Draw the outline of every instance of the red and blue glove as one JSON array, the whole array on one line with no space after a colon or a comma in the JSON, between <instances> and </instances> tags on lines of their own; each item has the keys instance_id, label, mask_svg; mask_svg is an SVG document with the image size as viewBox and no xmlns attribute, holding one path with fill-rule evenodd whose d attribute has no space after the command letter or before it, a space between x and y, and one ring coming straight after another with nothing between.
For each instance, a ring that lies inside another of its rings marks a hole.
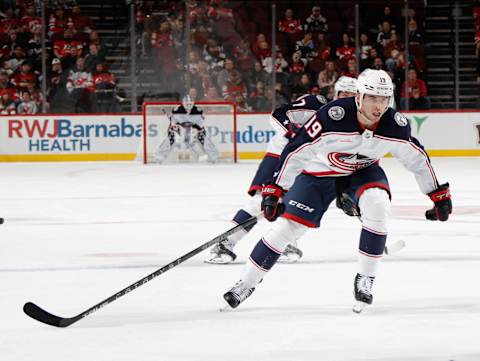
<instances>
[{"instance_id":1,"label":"red and blue glove","mask_svg":"<svg viewBox=\"0 0 480 361\"><path fill-rule=\"evenodd\" d=\"M426 211L425 215L427 220L435 220L444 221L448 220L449 216L452 212L452 204L450 192L449 187L449 183L444 183L446 184L441 185L435 190L427 194L434 203L434 207L431 209Z\"/></svg>"},{"instance_id":2,"label":"red and blue glove","mask_svg":"<svg viewBox=\"0 0 480 361\"><path fill-rule=\"evenodd\" d=\"M262 187L262 198L261 208L264 213L266 219L271 222L275 221L285 210L285 205L279 201L283 194L285 193L283 189L277 185L273 184L269 184Z\"/></svg>"}]
</instances>

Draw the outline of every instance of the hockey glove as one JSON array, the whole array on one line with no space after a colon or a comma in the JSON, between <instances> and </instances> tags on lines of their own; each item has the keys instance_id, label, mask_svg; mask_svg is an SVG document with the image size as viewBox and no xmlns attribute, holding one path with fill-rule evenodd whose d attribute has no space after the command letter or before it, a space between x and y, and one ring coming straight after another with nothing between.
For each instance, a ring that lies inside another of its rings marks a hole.
<instances>
[{"instance_id":1,"label":"hockey glove","mask_svg":"<svg viewBox=\"0 0 480 361\"><path fill-rule=\"evenodd\" d=\"M274 221L284 212L285 208L284 204L280 202L280 198L283 196L284 192L282 188L277 185L274 184L264 185L262 189L262 198L261 208L264 213L265 218L272 223Z\"/></svg>"},{"instance_id":2,"label":"hockey glove","mask_svg":"<svg viewBox=\"0 0 480 361\"><path fill-rule=\"evenodd\" d=\"M344 193L336 196L336 207L342 209L344 213L350 216L360 216L360 213L358 208L354 201L348 194Z\"/></svg>"},{"instance_id":3,"label":"hockey glove","mask_svg":"<svg viewBox=\"0 0 480 361\"><path fill-rule=\"evenodd\" d=\"M446 184L441 185L435 190L427 194L434 203L434 207L431 209L426 211L425 215L427 220L437 220L444 221L448 220L449 216L452 212L452 203L449 188L449 183L444 183Z\"/></svg>"}]
</instances>

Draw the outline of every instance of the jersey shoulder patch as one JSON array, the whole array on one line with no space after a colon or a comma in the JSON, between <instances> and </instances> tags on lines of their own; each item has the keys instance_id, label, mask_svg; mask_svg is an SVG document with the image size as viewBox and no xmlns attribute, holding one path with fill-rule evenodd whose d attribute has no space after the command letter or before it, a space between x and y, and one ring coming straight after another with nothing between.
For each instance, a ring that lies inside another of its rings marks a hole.
<instances>
[{"instance_id":1,"label":"jersey shoulder patch","mask_svg":"<svg viewBox=\"0 0 480 361\"><path fill-rule=\"evenodd\" d=\"M333 120L338 121L344 118L345 114L345 109L341 106L336 105L331 107L328 110L328 116Z\"/></svg>"},{"instance_id":2,"label":"jersey shoulder patch","mask_svg":"<svg viewBox=\"0 0 480 361\"><path fill-rule=\"evenodd\" d=\"M404 127L408 125L408 120L405 115L399 112L396 112L394 116L394 119L397 124L402 127Z\"/></svg>"},{"instance_id":3,"label":"jersey shoulder patch","mask_svg":"<svg viewBox=\"0 0 480 361\"><path fill-rule=\"evenodd\" d=\"M328 103L328 100L322 95L316 95L318 102L324 105Z\"/></svg>"}]
</instances>

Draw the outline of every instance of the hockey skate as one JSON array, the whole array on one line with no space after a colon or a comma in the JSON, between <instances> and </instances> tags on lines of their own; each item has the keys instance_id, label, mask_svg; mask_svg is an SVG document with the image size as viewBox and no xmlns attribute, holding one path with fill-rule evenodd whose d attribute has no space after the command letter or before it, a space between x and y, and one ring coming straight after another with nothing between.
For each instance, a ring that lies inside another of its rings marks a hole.
<instances>
[{"instance_id":1,"label":"hockey skate","mask_svg":"<svg viewBox=\"0 0 480 361\"><path fill-rule=\"evenodd\" d=\"M210 256L203 262L213 264L228 264L234 262L237 257L233 250L233 246L228 240L223 242L219 243L211 249Z\"/></svg>"},{"instance_id":2,"label":"hockey skate","mask_svg":"<svg viewBox=\"0 0 480 361\"><path fill-rule=\"evenodd\" d=\"M279 258L277 262L282 263L294 263L298 261L303 256L303 252L299 249L293 245L289 244Z\"/></svg>"},{"instance_id":3,"label":"hockey skate","mask_svg":"<svg viewBox=\"0 0 480 361\"><path fill-rule=\"evenodd\" d=\"M368 305L372 304L373 299L372 290L374 279L374 277L366 276L358 274L355 276L354 285L354 295L357 302L353 307L353 312L358 313L362 312L364 308Z\"/></svg>"},{"instance_id":4,"label":"hockey skate","mask_svg":"<svg viewBox=\"0 0 480 361\"><path fill-rule=\"evenodd\" d=\"M242 280L240 280L227 292L223 296L225 300L228 304L233 309L237 307L246 299L252 294L256 287L249 288L244 284Z\"/></svg>"}]
</instances>

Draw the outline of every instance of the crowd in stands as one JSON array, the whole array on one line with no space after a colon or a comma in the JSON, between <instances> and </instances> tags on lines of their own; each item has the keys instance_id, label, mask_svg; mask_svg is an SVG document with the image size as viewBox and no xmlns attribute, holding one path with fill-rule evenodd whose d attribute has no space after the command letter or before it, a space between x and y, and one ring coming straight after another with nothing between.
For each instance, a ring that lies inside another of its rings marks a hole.
<instances>
[{"instance_id":1,"label":"crowd in stands","mask_svg":"<svg viewBox=\"0 0 480 361\"><path fill-rule=\"evenodd\" d=\"M480 83L480 0L476 0L473 8L473 12L475 24L475 36L474 40L475 44L475 50L477 66L476 65L477 71L477 82Z\"/></svg>"},{"instance_id":2,"label":"crowd in stands","mask_svg":"<svg viewBox=\"0 0 480 361\"><path fill-rule=\"evenodd\" d=\"M362 6L360 48L355 49L353 5L344 9L313 6L309 8L278 6L276 44L271 43L270 2L233 2L214 0L200 2L189 0L186 13L184 2L146 0L138 2L136 10L136 32L139 51L142 57L151 59L154 75L162 85L158 91L194 95L196 100L236 102L239 112L270 111L274 92L277 104L289 101L305 93L312 92L332 98L334 82L342 75L355 77L366 68L384 69L390 74L397 88L396 106L403 106L405 97L410 97L409 106L429 108L426 84L421 80L424 69L423 21L414 8L408 13L409 59L405 59L404 24L399 8L378 7L378 12ZM46 25L47 57L47 94L41 94L41 20L34 0L6 1L0 11L0 113L4 114L40 112L42 105L42 96L46 97L48 112L106 112L119 110L115 90L118 82L109 71L105 58L107 50L95 29L95 25L88 16L84 16L76 0L49 0L47 4ZM186 57L185 15L189 18L191 47ZM404 88L405 66L409 67L409 87L407 93ZM272 71L276 76L276 83L272 84Z\"/></svg>"},{"instance_id":3,"label":"crowd in stands","mask_svg":"<svg viewBox=\"0 0 480 361\"><path fill-rule=\"evenodd\" d=\"M424 69L424 49L423 22L414 9L410 9L408 23L409 45L409 87L407 95L404 86L406 65L403 20L399 8L393 9L388 6L378 9L380 13L365 14L362 19L359 55L359 68L357 64L353 22L353 8L345 10L345 14L315 5L310 8L309 13L301 14L303 7L293 8L278 6L279 20L277 26L275 52L272 51L270 28L270 4L255 3L254 8L234 6L227 1L215 0L207 2L198 2L190 0L188 10L191 33L191 51L184 63L178 55L185 51L184 20L184 9L177 3L163 3L159 5L152 1L147 1L137 9L137 30L142 41L141 49L145 56L152 56L158 78L167 81L169 88L165 90L189 93L189 88L196 88L197 100L220 100L237 102L239 111L270 111L273 90L278 103L291 100L307 92L318 93L332 99L334 82L342 75L355 77L366 68L384 69L389 73L398 88L396 102L398 106L403 105L405 96L411 98L410 107L429 108L429 102L425 83L421 79ZM271 84L273 70L276 74L276 85ZM364 8L364 12L372 12L371 8Z\"/></svg>"},{"instance_id":4,"label":"crowd in stands","mask_svg":"<svg viewBox=\"0 0 480 361\"><path fill-rule=\"evenodd\" d=\"M104 111L115 111L117 102L115 96L116 79L109 71L105 61L106 49L95 30L95 26L89 17L82 14L81 9L75 0L49 0L46 5L46 44L47 68L46 74L47 92L44 96L40 90L42 79L42 23L38 3L30 0L4 1L0 13L0 114L33 114L42 111L43 96L46 97L47 112L74 113Z\"/></svg>"}]
</instances>

